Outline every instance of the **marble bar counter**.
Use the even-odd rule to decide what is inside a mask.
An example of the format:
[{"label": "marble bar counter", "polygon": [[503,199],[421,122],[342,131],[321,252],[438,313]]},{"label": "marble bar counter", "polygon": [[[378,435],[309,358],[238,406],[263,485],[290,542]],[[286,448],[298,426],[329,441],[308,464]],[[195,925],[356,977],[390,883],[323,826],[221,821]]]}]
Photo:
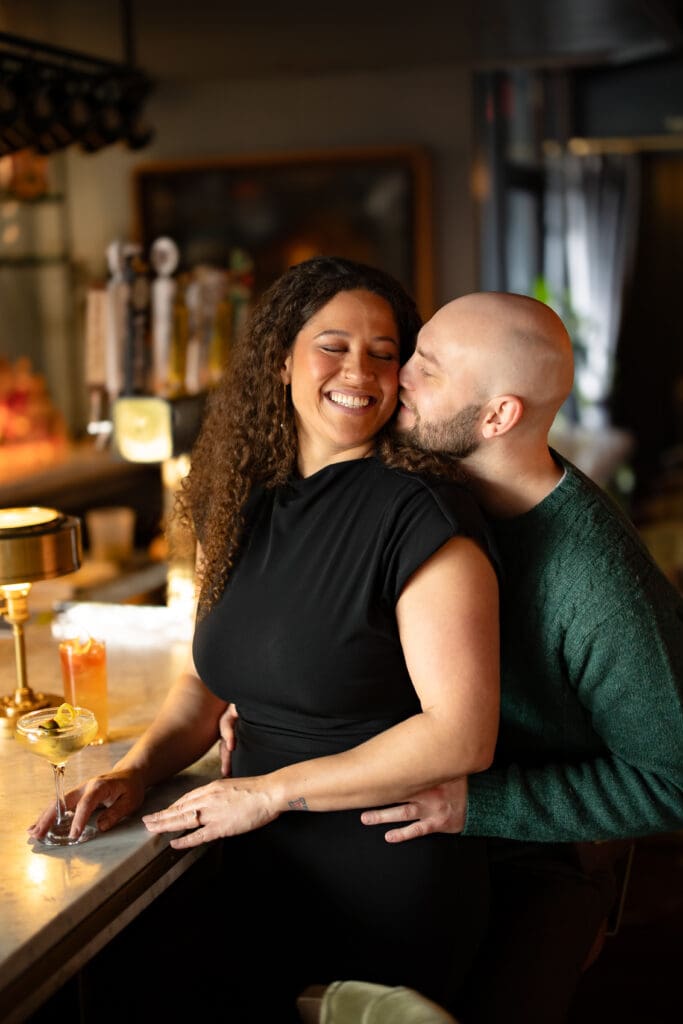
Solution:
[{"label": "marble bar counter", "polygon": [[[83,844],[62,849],[30,842],[26,829],[55,796],[51,764],[22,748],[11,733],[0,737],[0,1022],[22,1022],[208,851],[207,845],[185,853],[171,850],[167,837],[149,835],[140,821],[140,814]],[[66,763],[66,789],[112,766],[148,724],[188,655],[191,623],[174,621],[174,614],[166,607],[74,604],[49,623],[28,622],[26,629],[28,681],[34,692],[63,694],[57,646],[60,628],[74,635],[68,616],[83,616],[92,633],[107,640],[109,692],[109,742],[82,750]],[[188,789],[219,775],[218,751],[216,747],[200,761],[172,781],[150,790],[143,811],[161,808]],[[11,632],[3,629],[0,633],[0,684],[3,694],[12,694],[15,687],[14,647]]]}]

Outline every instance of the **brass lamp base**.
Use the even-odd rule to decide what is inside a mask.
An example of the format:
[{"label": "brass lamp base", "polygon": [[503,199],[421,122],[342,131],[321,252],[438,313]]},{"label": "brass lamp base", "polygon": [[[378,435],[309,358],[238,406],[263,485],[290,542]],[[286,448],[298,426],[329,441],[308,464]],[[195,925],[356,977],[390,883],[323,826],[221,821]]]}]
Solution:
[{"label": "brass lamp base", "polygon": [[18,702],[15,696],[7,696],[0,698],[0,735],[9,735],[14,733],[19,716],[32,711],[53,706],[57,707],[65,701],[63,695],[37,693],[30,690],[22,693],[21,698]]},{"label": "brass lamp base", "polygon": [[24,630],[24,625],[29,619],[28,598],[33,582],[49,579],[75,571],[81,565],[81,543],[80,522],[77,518],[65,516],[53,509],[33,506],[0,509],[0,615],[11,625],[14,639],[17,684],[12,696],[0,697],[0,734],[13,734],[18,718],[25,713],[64,703],[61,695],[36,693],[28,686]]}]

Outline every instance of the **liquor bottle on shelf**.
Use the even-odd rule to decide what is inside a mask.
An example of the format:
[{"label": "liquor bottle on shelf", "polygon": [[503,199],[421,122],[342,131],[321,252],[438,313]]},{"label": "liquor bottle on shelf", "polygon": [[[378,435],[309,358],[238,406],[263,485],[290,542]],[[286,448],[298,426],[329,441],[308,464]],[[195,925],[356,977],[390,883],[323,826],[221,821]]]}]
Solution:
[{"label": "liquor bottle on shelf", "polygon": [[140,245],[129,243],[123,247],[124,264],[123,276],[127,286],[124,322],[123,353],[123,372],[122,395],[142,395],[148,392],[150,299],[150,287],[147,266],[142,259]]},{"label": "liquor bottle on shelf", "polygon": [[179,261],[179,250],[174,241],[167,237],[158,237],[152,245],[150,251],[150,262],[157,275],[151,285],[152,298],[151,303],[152,329],[152,361],[151,388],[154,394],[165,396],[169,391],[169,368],[174,326],[174,309],[177,285],[173,276],[177,269]]},{"label": "liquor bottle on shelf", "polygon": [[106,445],[111,431],[106,382],[108,293],[105,287],[90,287],[87,292],[86,303],[84,357],[84,374],[89,406],[87,433],[96,438],[96,447],[101,448]]},{"label": "liquor bottle on shelf", "polygon": [[124,244],[117,238],[107,246],[106,255],[109,272],[109,277],[106,287],[106,307],[105,362],[105,387],[111,408],[122,390],[123,380],[123,354],[125,323],[125,312],[128,300],[128,284],[124,275]]},{"label": "liquor bottle on shelf", "polygon": [[208,383],[210,387],[219,380],[228,359],[233,336],[234,305],[227,292],[216,303],[212,324],[211,334],[208,358]]},{"label": "liquor bottle on shelf", "polygon": [[186,297],[186,292],[190,282],[187,273],[179,276],[173,302],[171,343],[169,352],[167,381],[169,397],[174,397],[184,394],[186,390],[186,378],[187,358],[190,324],[189,312]]}]

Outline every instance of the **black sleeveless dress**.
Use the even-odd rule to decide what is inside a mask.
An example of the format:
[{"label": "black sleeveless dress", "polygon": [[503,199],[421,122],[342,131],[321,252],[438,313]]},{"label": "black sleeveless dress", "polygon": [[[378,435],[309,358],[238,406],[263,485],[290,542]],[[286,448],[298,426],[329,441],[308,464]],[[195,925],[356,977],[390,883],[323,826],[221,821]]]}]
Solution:
[{"label": "black sleeveless dress", "polygon": [[[395,617],[395,605],[409,576],[452,536],[465,533],[489,547],[485,525],[473,498],[463,487],[389,469],[373,457],[330,465],[307,479],[297,479],[278,489],[255,492],[249,503],[246,541],[221,600],[197,626],[192,649],[199,674],[211,691],[236,704],[240,715],[233,771],[236,776],[261,774],[295,762],[348,749],[420,710],[404,660]],[[383,827],[361,825],[360,810],[322,813],[288,812],[263,829],[224,841],[231,943],[226,949],[241,956],[240,984],[256,970],[246,997],[249,1007],[284,1014],[304,985],[348,978],[411,986],[445,1005],[463,977],[484,929],[488,890],[481,841],[440,834],[396,845],[385,843]]]}]

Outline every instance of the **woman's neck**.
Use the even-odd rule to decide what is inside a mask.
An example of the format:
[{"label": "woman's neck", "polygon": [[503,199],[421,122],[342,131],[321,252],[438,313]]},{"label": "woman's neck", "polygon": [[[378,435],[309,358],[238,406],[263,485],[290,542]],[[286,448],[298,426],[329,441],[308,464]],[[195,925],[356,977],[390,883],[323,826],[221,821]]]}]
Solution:
[{"label": "woman's neck", "polygon": [[297,466],[299,474],[303,478],[311,476],[327,466],[342,462],[355,460],[367,457],[374,453],[374,444],[370,442],[350,448],[336,451],[327,450],[312,450],[311,446],[305,445],[300,445],[297,455]]}]

